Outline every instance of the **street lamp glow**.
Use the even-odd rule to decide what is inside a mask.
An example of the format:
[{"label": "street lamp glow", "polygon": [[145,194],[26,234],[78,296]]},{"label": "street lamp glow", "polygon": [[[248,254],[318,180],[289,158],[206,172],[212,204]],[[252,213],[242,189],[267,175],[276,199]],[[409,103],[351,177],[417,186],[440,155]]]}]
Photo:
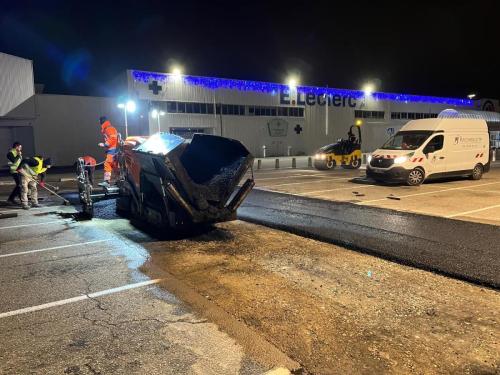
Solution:
[{"label": "street lamp glow", "polygon": [[123,109],[125,108],[125,104],[123,103],[119,103],[117,106],[118,108]]},{"label": "street lamp glow", "polygon": [[158,132],[158,134],[161,130],[161,126],[160,117],[165,115],[165,112],[160,110],[154,109],[151,112],[151,116],[152,118],[157,120]]},{"label": "street lamp glow", "polygon": [[292,89],[296,88],[298,84],[298,80],[297,77],[293,76],[290,76],[287,83],[290,88]]},{"label": "street lamp glow", "polygon": [[172,68],[172,74],[177,77],[180,77],[182,74],[182,69],[178,66],[176,66]]},{"label": "street lamp glow", "polygon": [[375,90],[375,86],[371,83],[366,83],[363,87],[362,89],[364,93],[365,96],[371,96],[372,94]]},{"label": "street lamp glow", "polygon": [[126,107],[127,111],[131,113],[135,112],[136,108],[136,103],[134,101],[130,100],[128,102],[127,100]]}]

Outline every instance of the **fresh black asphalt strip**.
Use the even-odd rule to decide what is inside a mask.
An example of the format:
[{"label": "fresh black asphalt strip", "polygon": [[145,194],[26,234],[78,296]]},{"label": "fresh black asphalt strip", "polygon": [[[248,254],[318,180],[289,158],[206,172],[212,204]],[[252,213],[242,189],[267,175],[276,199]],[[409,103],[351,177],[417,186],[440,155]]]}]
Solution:
[{"label": "fresh black asphalt strip", "polygon": [[496,226],[407,213],[384,209],[296,196],[254,189],[237,213],[240,219],[264,225],[336,244],[398,262],[496,289],[500,289],[500,232]]}]

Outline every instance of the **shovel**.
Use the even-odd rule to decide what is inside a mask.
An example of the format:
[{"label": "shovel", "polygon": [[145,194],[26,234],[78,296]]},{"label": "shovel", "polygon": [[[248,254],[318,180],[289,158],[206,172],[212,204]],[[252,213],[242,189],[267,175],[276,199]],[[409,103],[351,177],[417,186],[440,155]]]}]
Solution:
[{"label": "shovel", "polygon": [[71,205],[71,203],[66,199],[49,188],[40,184],[39,181],[38,181],[25,173],[25,172],[21,170],[20,173],[24,176],[31,179],[32,180],[39,186],[43,188],[52,194],[58,197],[63,200],[64,205],[69,206],[67,205]]}]

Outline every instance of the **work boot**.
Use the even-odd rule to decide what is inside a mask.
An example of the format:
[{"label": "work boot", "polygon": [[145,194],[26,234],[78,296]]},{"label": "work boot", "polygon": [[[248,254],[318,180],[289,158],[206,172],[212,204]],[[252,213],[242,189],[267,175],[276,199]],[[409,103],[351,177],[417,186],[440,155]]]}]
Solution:
[{"label": "work boot", "polygon": [[22,208],[26,210],[29,210],[30,208],[31,207],[27,204],[22,204]]},{"label": "work boot", "polygon": [[7,200],[6,202],[8,206],[17,206],[18,204],[15,200],[11,199],[13,200]]},{"label": "work boot", "polygon": [[98,187],[99,186],[106,188],[109,188],[111,186],[109,182],[108,181],[104,181],[100,183],[98,183]]},{"label": "work boot", "polygon": [[42,206],[40,204],[36,203],[32,203],[31,206],[33,208],[39,208]]}]

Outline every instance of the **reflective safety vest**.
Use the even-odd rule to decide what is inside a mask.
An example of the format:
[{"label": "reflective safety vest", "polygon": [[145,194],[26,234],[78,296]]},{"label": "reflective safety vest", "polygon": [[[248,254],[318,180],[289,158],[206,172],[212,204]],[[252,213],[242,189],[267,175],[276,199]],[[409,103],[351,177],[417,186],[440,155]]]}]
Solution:
[{"label": "reflective safety vest", "polygon": [[46,171],[48,169],[44,167],[43,166],[43,158],[36,157],[32,158],[37,161],[38,164],[34,167],[32,167],[33,173],[34,171],[37,175],[42,173]]},{"label": "reflective safety vest", "polygon": [[[8,164],[10,169],[10,173],[17,173],[17,171],[21,163],[22,159],[23,158],[20,158],[15,162],[14,163],[9,161]],[[17,158],[18,156],[18,151],[14,148],[13,148],[8,152],[13,154],[14,158]]]}]

